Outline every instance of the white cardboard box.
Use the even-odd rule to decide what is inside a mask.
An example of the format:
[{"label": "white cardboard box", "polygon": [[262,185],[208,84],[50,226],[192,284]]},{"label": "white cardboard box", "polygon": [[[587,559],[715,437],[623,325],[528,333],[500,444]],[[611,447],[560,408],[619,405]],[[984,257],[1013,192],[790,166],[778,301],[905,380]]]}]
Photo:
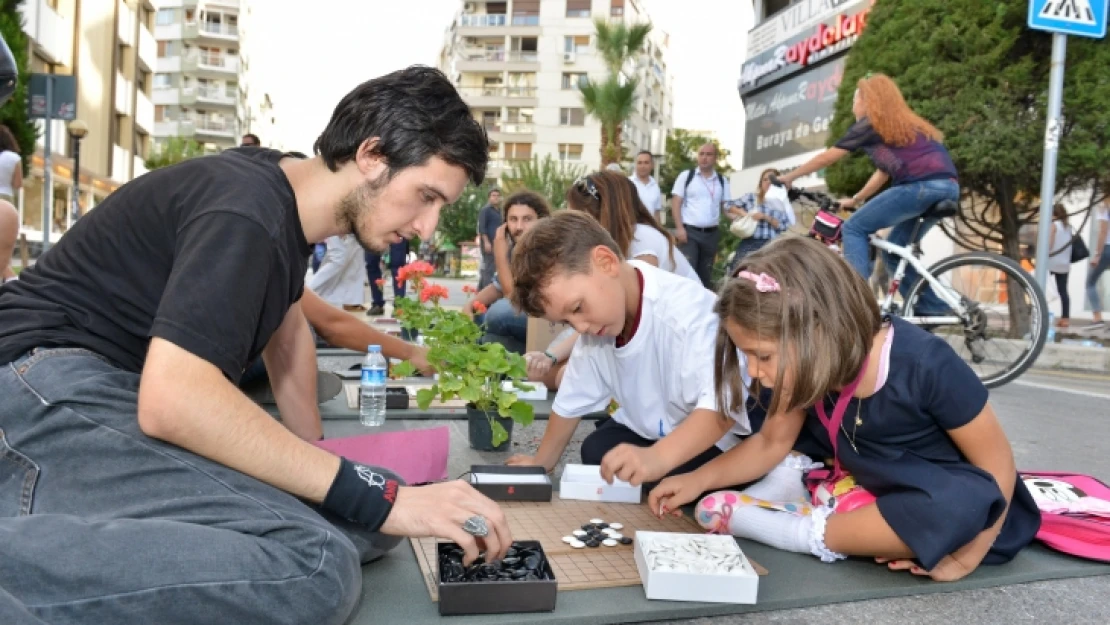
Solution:
[{"label": "white cardboard box", "polygon": [[642,488],[617,479],[611,485],[604,481],[600,474],[600,467],[595,465],[585,465],[567,464],[564,468],[560,483],[560,499],[569,499],[623,503],[640,503],[642,494]]},{"label": "white cardboard box", "polygon": [[743,554],[733,537],[720,535],[686,534],[636,531],[634,556],[647,599],[656,600],[686,601],[743,604],[755,604],[757,600],[759,577],[745,556],[742,571],[729,574],[711,574],[650,570],[642,541],[658,536],[698,536],[713,542],[720,541],[722,545],[730,544]]}]

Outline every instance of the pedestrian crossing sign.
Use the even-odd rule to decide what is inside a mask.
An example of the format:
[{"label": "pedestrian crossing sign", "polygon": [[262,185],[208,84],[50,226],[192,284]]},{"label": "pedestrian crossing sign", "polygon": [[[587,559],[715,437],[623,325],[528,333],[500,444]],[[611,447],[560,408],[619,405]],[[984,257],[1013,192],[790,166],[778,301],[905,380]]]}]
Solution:
[{"label": "pedestrian crossing sign", "polygon": [[1029,0],[1028,26],[1033,29],[1068,35],[1075,35],[1096,38],[1104,38],[1107,32],[1108,7],[1110,0]]}]

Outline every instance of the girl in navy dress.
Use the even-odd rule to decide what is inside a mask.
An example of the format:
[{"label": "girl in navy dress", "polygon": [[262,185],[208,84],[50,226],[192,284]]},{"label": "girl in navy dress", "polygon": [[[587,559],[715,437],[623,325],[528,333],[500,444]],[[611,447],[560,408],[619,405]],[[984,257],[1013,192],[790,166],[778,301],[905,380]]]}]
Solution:
[{"label": "girl in navy dress", "polygon": [[[720,406],[741,402],[742,380],[738,350],[746,355],[753,393],[767,408],[761,431],[696,471],[664,480],[650,493],[649,503],[658,514],[673,512],[706,492],[763,478],[745,491],[719,491],[703,498],[695,513],[702,526],[832,562],[850,556],[872,557],[892,568],[944,581],[962,578],[980,565],[1005,563],[1034,538],[1041,517],[1016,471],[1011,448],[978,378],[945,341],[897,318],[884,321],[868,287],[846,262],[809,238],[787,238],[743,259],[738,276],[722,289],[715,309],[721,320],[716,345],[716,383]],[[829,459],[823,464],[812,463],[811,458]],[[814,487],[817,474],[826,479]],[[809,489],[802,483],[807,470]]]}]

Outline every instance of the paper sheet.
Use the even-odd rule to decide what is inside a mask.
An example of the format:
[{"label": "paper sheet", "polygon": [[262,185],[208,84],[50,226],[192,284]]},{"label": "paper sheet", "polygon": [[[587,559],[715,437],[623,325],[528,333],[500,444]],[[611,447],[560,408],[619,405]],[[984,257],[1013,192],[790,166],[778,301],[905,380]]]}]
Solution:
[{"label": "paper sheet", "polygon": [[370,434],[320,441],[315,444],[320,447],[354,461],[387,468],[396,472],[409,484],[442,480],[447,478],[447,464],[449,449],[449,429],[445,426],[434,428]]}]

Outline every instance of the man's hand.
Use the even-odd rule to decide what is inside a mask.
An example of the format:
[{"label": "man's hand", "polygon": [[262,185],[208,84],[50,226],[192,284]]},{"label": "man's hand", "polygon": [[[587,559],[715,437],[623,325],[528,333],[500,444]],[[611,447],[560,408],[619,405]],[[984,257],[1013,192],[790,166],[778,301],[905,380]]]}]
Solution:
[{"label": "man's hand", "polygon": [[554,467],[549,467],[541,463],[533,456],[518,454],[508,458],[505,464],[509,466],[543,466],[546,472],[550,473]]},{"label": "man's hand", "polygon": [[538,352],[527,352],[524,356],[527,366],[527,373],[529,381],[540,381],[545,377],[554,364],[551,358],[544,353]]},{"label": "man's hand", "polygon": [[474,300],[468,300],[463,306],[460,312],[469,318],[473,319],[475,313],[474,310]]},{"label": "man's hand", "polygon": [[639,447],[628,444],[621,444],[611,450],[603,457],[600,467],[601,477],[611,485],[615,477],[636,487],[645,482],[655,481],[664,476],[668,468],[652,447]]},{"label": "man's hand", "polygon": [[[390,513],[380,530],[383,534],[416,538],[433,537],[454,541],[464,549],[464,566],[476,560],[483,548],[488,562],[502,560],[512,544],[512,537],[504,514],[497,504],[461,480],[424,486],[399,488],[396,500]],[[463,530],[463,524],[472,516],[483,516],[487,522],[489,533],[485,538],[476,538]]]},{"label": "man's hand", "polygon": [[504,223],[496,229],[493,245],[494,251],[500,251],[502,250],[507,251],[508,237],[508,223]]},{"label": "man's hand", "polygon": [[435,368],[427,361],[428,347],[413,344],[411,347],[411,355],[408,360],[425,376],[433,376],[436,372]]},{"label": "man's hand", "polygon": [[482,245],[482,249],[484,253],[488,255],[492,253],[492,246],[486,237],[481,237]]},{"label": "man's hand", "polygon": [[687,233],[685,229],[682,225],[678,225],[675,229],[674,234],[676,241],[680,244],[685,244],[687,241]]},{"label": "man's hand", "polygon": [[660,482],[649,494],[648,499],[649,508],[653,514],[659,517],[669,513],[681,516],[681,506],[691,503],[706,491],[705,484],[695,472],[669,477]]}]

